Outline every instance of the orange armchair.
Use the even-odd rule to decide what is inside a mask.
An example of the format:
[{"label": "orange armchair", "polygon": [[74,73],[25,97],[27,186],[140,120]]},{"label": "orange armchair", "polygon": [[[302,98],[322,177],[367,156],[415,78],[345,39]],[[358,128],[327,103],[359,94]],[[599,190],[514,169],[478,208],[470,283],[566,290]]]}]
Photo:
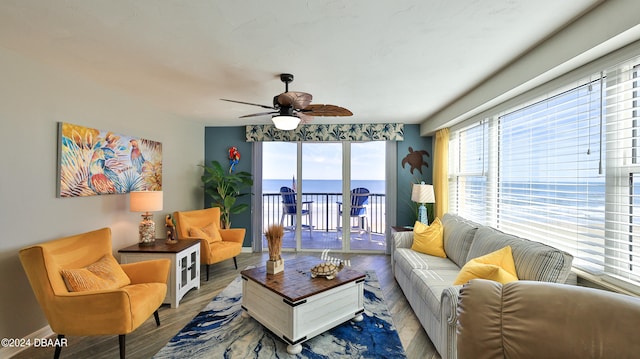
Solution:
[{"label": "orange armchair", "polygon": [[228,259],[233,258],[235,269],[237,269],[237,263],[236,256],[241,252],[246,230],[243,228],[220,229],[220,209],[216,207],[199,210],[174,212],[173,218],[176,220],[176,230],[178,239],[201,239],[201,263],[206,265],[207,282],[209,278],[209,265]]},{"label": "orange armchair", "polygon": [[[37,300],[42,308],[50,326],[60,339],[67,335],[100,335],[119,334],[120,358],[125,358],[125,335],[135,330],[153,314],[157,325],[160,325],[158,310],[165,297],[170,264],[168,259],[154,260],[123,265],[119,265],[112,254],[111,231],[108,227],[98,230],[54,240],[22,249],[19,254],[22,264]],[[54,358],[59,358],[61,347],[57,345]],[[93,288],[99,284],[103,289]],[[94,276],[95,272],[102,276]],[[124,281],[125,285],[119,285]]]}]

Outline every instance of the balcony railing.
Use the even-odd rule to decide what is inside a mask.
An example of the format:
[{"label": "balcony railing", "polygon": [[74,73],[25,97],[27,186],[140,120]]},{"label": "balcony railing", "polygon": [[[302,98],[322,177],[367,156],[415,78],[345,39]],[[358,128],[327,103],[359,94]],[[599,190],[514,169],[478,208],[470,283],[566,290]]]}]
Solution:
[{"label": "balcony railing", "polygon": [[[338,214],[339,203],[343,203],[343,197],[341,193],[302,193],[302,202],[311,202],[309,205],[312,212],[312,227],[314,231],[337,231],[339,223]],[[371,193],[369,197],[367,211],[367,218],[372,234],[385,234],[385,194],[381,194]],[[263,209],[263,233],[270,224],[280,223],[283,211],[282,200],[280,193],[268,193],[263,195],[262,207]],[[290,220],[286,215],[284,225],[291,225]],[[301,224],[308,225],[306,216]]]}]

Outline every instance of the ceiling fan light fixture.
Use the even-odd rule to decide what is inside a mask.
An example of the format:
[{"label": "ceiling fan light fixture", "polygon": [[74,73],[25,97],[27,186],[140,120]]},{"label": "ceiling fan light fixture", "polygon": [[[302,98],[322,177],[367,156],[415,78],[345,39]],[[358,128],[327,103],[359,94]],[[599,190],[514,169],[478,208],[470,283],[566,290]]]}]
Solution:
[{"label": "ceiling fan light fixture", "polygon": [[282,130],[292,130],[296,128],[303,119],[306,124],[316,116],[325,116],[329,117],[342,116],[351,116],[354,114],[349,110],[336,105],[324,104],[311,104],[313,96],[309,93],[294,91],[289,91],[288,86],[293,80],[293,74],[281,74],[280,78],[285,84],[285,92],[273,97],[273,105],[269,106],[249,102],[226,99],[220,99],[229,102],[257,106],[271,111],[240,116],[240,118],[244,118],[260,116],[273,115],[272,119],[276,128]]},{"label": "ceiling fan light fixture", "polygon": [[276,128],[282,130],[292,130],[296,129],[301,119],[295,116],[282,115],[272,117],[272,120]]}]

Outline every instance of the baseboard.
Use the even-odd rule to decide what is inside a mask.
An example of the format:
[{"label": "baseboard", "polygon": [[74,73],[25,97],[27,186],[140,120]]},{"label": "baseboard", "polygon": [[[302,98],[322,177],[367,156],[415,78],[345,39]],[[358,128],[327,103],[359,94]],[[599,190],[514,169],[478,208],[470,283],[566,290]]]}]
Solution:
[{"label": "baseboard", "polygon": [[[51,329],[49,325],[48,325],[22,338],[22,342],[27,343],[33,343],[35,340],[47,338],[55,334]],[[9,347],[4,345],[0,350],[0,358],[6,358],[8,359],[29,348],[28,346],[22,347]]]},{"label": "baseboard", "polygon": [[252,247],[242,247],[241,253],[253,253],[253,251]]}]

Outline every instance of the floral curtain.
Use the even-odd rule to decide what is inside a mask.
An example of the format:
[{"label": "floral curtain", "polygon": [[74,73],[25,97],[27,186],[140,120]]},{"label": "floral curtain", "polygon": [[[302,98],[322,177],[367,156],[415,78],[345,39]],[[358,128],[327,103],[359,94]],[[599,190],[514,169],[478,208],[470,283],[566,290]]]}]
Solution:
[{"label": "floral curtain", "polygon": [[333,141],[400,141],[404,140],[404,128],[403,124],[312,124],[300,125],[295,130],[287,131],[276,129],[274,125],[250,125],[246,126],[246,142],[273,141],[283,141],[287,142],[308,141],[312,142]]}]

